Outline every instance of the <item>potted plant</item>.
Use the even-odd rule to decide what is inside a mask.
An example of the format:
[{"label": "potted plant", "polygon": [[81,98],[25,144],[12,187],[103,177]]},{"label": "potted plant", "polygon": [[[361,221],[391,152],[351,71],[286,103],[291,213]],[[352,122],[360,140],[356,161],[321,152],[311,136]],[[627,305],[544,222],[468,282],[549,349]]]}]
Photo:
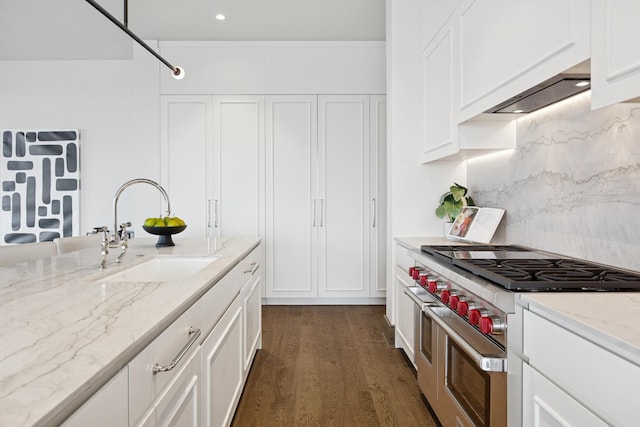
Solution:
[{"label": "potted plant", "polygon": [[458,215],[465,206],[475,206],[475,202],[471,197],[467,195],[468,189],[465,187],[454,182],[454,184],[450,187],[448,192],[444,193],[440,198],[439,204],[435,211],[436,215],[440,218],[446,218],[446,223],[452,223],[457,215]]}]

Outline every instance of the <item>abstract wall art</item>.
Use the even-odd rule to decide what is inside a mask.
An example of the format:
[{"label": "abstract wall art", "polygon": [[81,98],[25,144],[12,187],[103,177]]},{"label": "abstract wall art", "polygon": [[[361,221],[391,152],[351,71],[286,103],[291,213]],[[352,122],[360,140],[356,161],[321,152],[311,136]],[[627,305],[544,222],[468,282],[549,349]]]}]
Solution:
[{"label": "abstract wall art", "polygon": [[79,203],[80,179],[79,130],[20,130],[2,129],[0,133],[2,137],[2,156],[0,160],[1,203],[0,218],[0,244],[11,244],[50,241],[57,237],[69,237],[77,234],[79,229]]}]

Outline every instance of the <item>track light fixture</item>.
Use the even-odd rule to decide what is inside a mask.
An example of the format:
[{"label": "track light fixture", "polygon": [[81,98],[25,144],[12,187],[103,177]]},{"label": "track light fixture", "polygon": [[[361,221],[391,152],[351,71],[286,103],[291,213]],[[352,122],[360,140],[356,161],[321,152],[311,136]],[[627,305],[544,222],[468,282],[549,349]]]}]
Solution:
[{"label": "track light fixture", "polygon": [[165,65],[171,69],[173,77],[178,80],[182,79],[185,73],[182,67],[174,66],[165,59],[149,46],[128,28],[128,1],[124,0],[124,23],[121,22],[95,1],[93,0],[85,0],[112,22],[155,57]]}]

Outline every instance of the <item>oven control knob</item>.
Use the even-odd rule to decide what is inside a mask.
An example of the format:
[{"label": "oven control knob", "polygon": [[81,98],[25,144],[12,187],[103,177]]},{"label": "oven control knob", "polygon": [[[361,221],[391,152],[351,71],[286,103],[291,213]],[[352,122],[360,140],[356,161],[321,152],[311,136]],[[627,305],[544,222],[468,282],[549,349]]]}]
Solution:
[{"label": "oven control knob", "polygon": [[413,277],[413,273],[416,267],[412,266],[410,268],[409,266],[408,272],[409,276]]},{"label": "oven control knob", "polygon": [[469,302],[465,300],[463,300],[458,303],[457,307],[457,311],[459,315],[463,316],[467,316],[469,312]]},{"label": "oven control knob", "polygon": [[445,285],[441,282],[436,280],[428,280],[428,291],[433,294],[444,289]]},{"label": "oven control knob", "polygon": [[413,272],[412,270],[411,276],[413,280],[418,280],[420,273],[423,270],[419,267],[414,267]]},{"label": "oven control knob", "polygon": [[492,334],[494,335],[503,333],[505,330],[505,325],[499,317],[495,316],[484,316],[480,318],[479,327],[481,332],[485,334]]},{"label": "oven control knob", "polygon": [[419,282],[420,286],[425,287],[427,286],[428,280],[428,275],[426,274],[420,274],[419,277]]},{"label": "oven control knob", "polygon": [[457,311],[459,306],[460,302],[465,300],[464,297],[456,294],[450,296],[449,305],[454,311]]},{"label": "oven control knob", "polygon": [[479,325],[480,321],[482,317],[487,315],[487,312],[481,308],[471,308],[468,310],[468,314],[469,322],[473,325]]},{"label": "oven control knob", "polygon": [[443,289],[440,294],[440,298],[443,303],[448,304],[449,300],[451,296],[451,291],[447,289]]}]

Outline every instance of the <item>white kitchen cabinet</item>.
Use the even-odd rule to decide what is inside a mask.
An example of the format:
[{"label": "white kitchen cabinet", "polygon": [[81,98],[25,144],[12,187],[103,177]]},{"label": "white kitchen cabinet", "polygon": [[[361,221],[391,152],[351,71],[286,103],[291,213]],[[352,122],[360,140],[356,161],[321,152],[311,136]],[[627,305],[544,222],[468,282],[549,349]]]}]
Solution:
[{"label": "white kitchen cabinet", "polygon": [[246,236],[246,235],[261,236],[264,229],[264,186],[260,184],[264,182],[264,96],[229,96],[215,95],[213,99],[213,128],[212,201],[210,205],[212,222],[213,235],[225,237]]},{"label": "white kitchen cabinet", "polygon": [[[169,194],[173,213],[184,219],[188,226],[179,236],[184,237],[205,237],[208,233],[209,214],[207,200],[211,199],[210,179],[208,175],[211,169],[210,158],[212,131],[212,100],[210,96],[175,96],[161,96],[161,184]],[[157,214],[164,214],[160,205]]]},{"label": "white kitchen cabinet", "polygon": [[244,376],[244,368],[242,324],[243,308],[240,301],[236,299],[226,312],[222,318],[202,344],[203,360],[203,421],[205,426],[216,427],[230,425],[236,406],[241,394]]},{"label": "white kitchen cabinet", "polygon": [[534,2],[502,0],[491,1],[481,0],[465,0],[459,13],[460,37],[459,51],[461,64],[459,85],[460,89],[459,100],[454,107],[459,111],[457,121],[461,123],[518,94],[586,60],[590,57],[590,8],[588,2],[580,0],[542,0]]},{"label": "white kitchen cabinet", "polygon": [[[384,232],[380,225],[381,211],[385,209],[385,193],[380,191],[380,164],[384,163],[384,146],[377,146],[386,142],[386,121],[384,114],[386,107],[383,96],[374,98],[375,108],[370,112],[370,97],[366,95],[340,95],[324,96],[290,95],[267,97],[267,195],[266,199],[267,209],[267,272],[266,297],[275,299],[284,298],[288,302],[314,299],[337,298],[345,301],[356,298],[363,302],[383,294],[384,275],[380,277],[378,262],[381,253],[372,249],[372,244],[380,243],[380,234]],[[369,128],[373,116],[376,127]],[[372,141],[376,148],[372,154]]]},{"label": "white kitchen cabinet", "polygon": [[411,278],[406,271],[396,266],[395,271],[395,293],[397,305],[397,309],[395,329],[395,344],[396,348],[402,348],[411,362],[415,365],[415,340],[416,328],[414,312],[415,312],[415,302],[403,292],[408,286],[415,286],[415,282]]},{"label": "white kitchen cabinet", "polygon": [[267,190],[266,205],[266,298],[310,298],[317,297],[318,290],[317,279],[317,228],[319,221],[317,214],[317,97],[313,95],[267,96],[266,145],[266,184]]},{"label": "white kitchen cabinet", "polygon": [[235,267],[219,282],[202,297],[202,308],[203,324],[213,326],[202,343],[202,384],[200,393],[202,397],[202,425],[215,427],[229,425],[232,419],[253,359],[261,344],[261,300],[260,296],[262,248],[258,246]]},{"label": "white kitchen cabinet", "polygon": [[425,135],[423,161],[428,161],[449,156],[459,151],[458,127],[454,117],[453,104],[456,99],[458,85],[459,61],[456,51],[458,45],[457,38],[457,28],[452,24],[458,21],[454,19],[448,21],[443,29],[425,51],[423,63],[425,112]]},{"label": "white kitchen cabinet", "polygon": [[[201,340],[201,306],[199,300],[168,327],[131,361],[128,366],[129,374],[129,425],[142,426],[164,425],[166,420],[176,417],[192,420],[197,423],[198,418],[192,419],[184,411],[198,413],[197,391],[200,372],[199,344]],[[176,360],[181,353],[182,357],[170,370],[154,373],[154,366],[168,367]],[[180,425],[193,425],[188,423]]]},{"label": "white kitchen cabinet", "polygon": [[62,425],[62,427],[85,427],[90,425],[97,427],[126,427],[129,425],[128,414],[128,370],[126,366],[67,419]]},{"label": "white kitchen cabinet", "polygon": [[169,426],[182,427],[200,427],[200,407],[202,403],[199,395],[200,381],[201,351],[198,345],[195,351],[184,358],[182,367],[179,367],[171,382],[159,396],[152,406],[135,425],[141,427]]},{"label": "white kitchen cabinet", "polygon": [[421,27],[422,33],[422,41],[421,45],[425,48],[431,43],[436,35],[449,20],[463,0],[452,0],[444,2],[437,0],[422,0],[422,23]]},{"label": "white kitchen cabinet", "polygon": [[244,339],[243,346],[243,374],[245,381],[257,351],[262,345],[261,337],[262,325],[261,311],[262,303],[261,294],[263,270],[260,260],[261,254],[256,250],[251,261],[248,266],[243,269],[243,275],[249,278],[241,294],[241,300],[243,304],[243,335]]},{"label": "white kitchen cabinet", "polygon": [[546,378],[528,365],[524,363],[523,370],[523,427],[578,426],[606,426],[606,424],[585,407]]},{"label": "white kitchen cabinet", "polygon": [[[516,137],[515,132],[515,122],[507,117],[481,115],[463,124],[459,115],[460,95],[462,84],[460,77],[461,71],[467,64],[460,59],[462,18],[461,14],[465,4],[453,12],[423,52],[424,109],[425,139],[420,158],[423,163],[445,159],[451,160],[471,158],[488,152],[510,148],[515,148]],[[424,25],[436,25],[427,21]]]},{"label": "white kitchen cabinet", "polygon": [[525,309],[523,315],[523,354],[525,358],[523,369],[523,419],[525,425],[635,425],[640,415],[640,408],[636,403],[640,381],[640,367],[603,347],[543,316],[543,312],[536,313]]},{"label": "white kitchen cabinet", "polygon": [[318,228],[318,281],[320,297],[369,297],[371,276],[369,252],[370,246],[369,228],[371,219],[370,180],[369,97],[356,95],[318,96],[318,179],[317,202]]},{"label": "white kitchen cabinet", "polygon": [[637,48],[637,41],[640,37],[640,27],[637,22],[637,18],[640,14],[640,2],[629,0],[625,1],[613,0],[591,0],[591,73],[592,93],[591,102],[594,109],[617,103],[631,100],[637,103],[640,96],[640,53]]},{"label": "white kitchen cabinet", "polygon": [[385,298],[387,289],[387,267],[386,263],[387,231],[387,169],[386,165],[387,129],[387,108],[386,95],[371,95],[370,100],[370,168],[370,187],[371,219],[368,227],[370,234],[369,251],[371,276],[370,280],[371,288],[370,296],[374,297]]}]

